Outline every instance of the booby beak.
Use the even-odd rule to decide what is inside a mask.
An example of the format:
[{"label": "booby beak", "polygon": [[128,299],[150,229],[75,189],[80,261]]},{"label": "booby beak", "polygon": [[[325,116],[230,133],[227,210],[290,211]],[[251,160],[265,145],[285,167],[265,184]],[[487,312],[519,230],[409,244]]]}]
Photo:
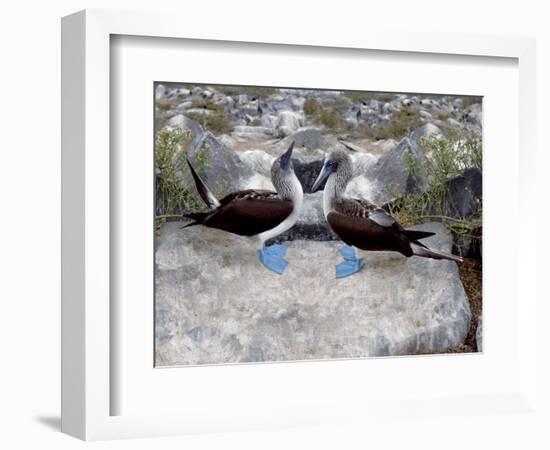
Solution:
[{"label": "booby beak", "polygon": [[281,169],[286,170],[290,167],[290,163],[292,152],[295,144],[294,140],[290,145],[288,149],[280,158],[280,165]]},{"label": "booby beak", "polygon": [[316,192],[323,183],[331,174],[335,172],[336,166],[334,162],[326,159],[319,174],[312,187],[312,192]]}]

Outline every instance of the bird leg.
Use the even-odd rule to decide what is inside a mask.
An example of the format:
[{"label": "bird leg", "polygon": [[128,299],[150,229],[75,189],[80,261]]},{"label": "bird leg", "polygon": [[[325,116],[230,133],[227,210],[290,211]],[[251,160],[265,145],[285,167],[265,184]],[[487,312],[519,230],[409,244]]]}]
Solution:
[{"label": "bird leg", "polygon": [[282,244],[273,244],[267,247],[262,245],[258,252],[258,256],[261,263],[268,269],[280,275],[282,275],[288,263],[284,258],[287,250],[286,246]]},{"label": "bird leg", "polygon": [[355,248],[351,246],[346,245],[341,249],[340,253],[344,259],[344,261],[336,265],[336,278],[341,278],[349,276],[359,271],[364,265],[364,263],[362,259],[357,258],[357,253]]}]

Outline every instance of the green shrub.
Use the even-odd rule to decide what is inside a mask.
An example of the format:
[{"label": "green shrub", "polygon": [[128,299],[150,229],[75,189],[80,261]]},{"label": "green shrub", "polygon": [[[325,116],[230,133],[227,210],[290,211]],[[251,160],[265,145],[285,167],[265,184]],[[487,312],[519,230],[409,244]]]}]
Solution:
[{"label": "green shrub", "polygon": [[317,117],[317,121],[324,126],[329,129],[335,130],[339,128],[342,124],[343,120],[341,115],[337,112],[331,109],[322,108]]},{"label": "green shrub", "polygon": [[450,114],[446,112],[438,112],[436,116],[437,119],[443,121],[443,122],[450,118]]},{"label": "green shrub", "polygon": [[378,94],[379,93],[374,92],[364,91],[344,91],[343,94],[353,102],[351,103],[358,103],[364,101],[364,102],[368,101],[372,99],[375,99]]},{"label": "green shrub", "polygon": [[422,126],[423,122],[418,108],[414,107],[402,107],[401,109],[392,113],[391,121],[388,125],[391,135],[397,138],[406,136],[416,129]]},{"label": "green shrub", "polygon": [[265,99],[279,91],[277,88],[266,87],[244,86],[217,86],[211,86],[216,90],[228,96],[237,96],[242,94],[246,94],[253,97],[257,97],[261,99]]},{"label": "green shrub", "polygon": [[161,111],[166,111],[170,110],[173,106],[173,105],[172,101],[163,99],[164,100],[158,100],[156,101],[156,105],[159,109]]},{"label": "green shrub", "polygon": [[215,135],[224,134],[228,134],[232,132],[234,128],[233,122],[225,113],[221,112],[213,112],[208,114],[204,114],[196,113],[190,112],[192,113],[186,113],[187,117],[197,122],[210,131]]},{"label": "green shrub", "polygon": [[421,145],[425,153],[429,155],[420,166],[412,155],[407,155],[407,169],[410,176],[428,180],[428,185],[423,189],[400,196],[388,206],[391,214],[404,226],[409,226],[429,220],[439,220],[445,223],[448,229],[456,235],[468,236],[474,239],[481,239],[479,230],[482,225],[482,204],[479,205],[478,214],[472,217],[460,217],[456,218],[446,216],[446,200],[448,193],[449,180],[461,175],[467,168],[476,167],[482,170],[482,148],[481,137],[466,137],[458,134],[449,139],[438,137],[425,138],[421,140]]},{"label": "green shrub", "polygon": [[223,114],[224,110],[223,105],[222,105],[211,100],[211,99],[196,98],[192,100],[190,108],[205,109]]},{"label": "green shrub", "polygon": [[376,127],[372,127],[362,123],[357,126],[357,131],[360,136],[371,139],[376,140],[394,139],[398,140],[408,135],[413,131],[423,125],[423,122],[418,108],[414,107],[402,107],[400,110],[393,112],[389,123]]},{"label": "green shrub", "polygon": [[482,102],[482,97],[476,96],[462,96],[461,98],[463,102],[463,109],[465,110],[471,106],[472,105],[477,103],[481,104]]},{"label": "green shrub", "polygon": [[340,113],[344,113],[349,109],[351,105],[349,101],[344,98],[340,97],[339,97],[327,102],[327,107],[328,106],[332,109]]},{"label": "green shrub", "polygon": [[[165,128],[156,132],[155,151],[156,185],[157,200],[160,204],[161,214],[156,217],[157,226],[168,218],[179,217],[183,212],[204,210],[204,205],[198,196],[194,187],[186,185],[180,176],[178,170],[187,155],[188,146],[191,140],[191,134],[178,128],[169,129]],[[196,159],[199,173],[205,170],[208,163],[207,159],[199,154]]]},{"label": "green shrub", "polygon": [[311,98],[307,98],[304,103],[303,110],[304,108],[304,113],[307,119],[308,118],[313,119],[318,112],[321,108],[321,104],[315,99]]},{"label": "green shrub", "polygon": [[342,93],[354,103],[358,103],[362,101],[366,102],[370,100],[375,99],[383,103],[392,101],[395,97],[395,94],[383,92],[358,91],[357,91],[345,91]]},{"label": "green shrub", "polygon": [[349,106],[347,102],[333,102],[326,104],[324,104],[315,99],[307,98],[304,104],[304,114],[306,118],[335,132],[342,132],[351,130],[353,127],[345,122],[343,114],[348,107]]}]

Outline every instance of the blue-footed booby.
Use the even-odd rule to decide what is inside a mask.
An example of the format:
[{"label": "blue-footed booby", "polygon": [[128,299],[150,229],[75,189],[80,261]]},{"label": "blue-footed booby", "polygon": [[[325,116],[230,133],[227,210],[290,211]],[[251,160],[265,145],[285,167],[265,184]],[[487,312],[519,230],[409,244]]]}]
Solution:
[{"label": "blue-footed booby", "polygon": [[344,195],[348,183],[353,176],[353,168],[351,159],[347,152],[337,149],[331,151],[326,157],[322,168],[311,190],[316,191],[325,179],[327,180],[323,195],[323,209],[325,217],[331,229],[347,244],[341,251],[344,261],[336,266],[336,277],[341,278],[359,271],[364,265],[363,260],[357,257],[357,249],[373,251],[396,251],[409,258],[413,255],[435,259],[445,259],[459,262],[463,262],[460,257],[430,249],[418,241],[435,233],[405,229],[385,210],[365,199],[347,198]]},{"label": "blue-footed booby", "polygon": [[303,201],[303,192],[301,184],[295,174],[291,158],[294,142],[292,142],[288,150],[274,161],[271,168],[271,180],[277,192],[251,189],[231,193],[218,200],[196,172],[188,159],[187,161],[198,191],[201,197],[210,210],[209,212],[184,214],[185,217],[195,220],[184,227],[195,225],[201,225],[226,231],[238,235],[258,238],[259,242],[258,256],[261,263],[267,268],[281,275],[288,264],[284,257],[286,253],[286,246],[281,244],[274,244],[266,247],[264,242],[289,230],[297,221]]}]

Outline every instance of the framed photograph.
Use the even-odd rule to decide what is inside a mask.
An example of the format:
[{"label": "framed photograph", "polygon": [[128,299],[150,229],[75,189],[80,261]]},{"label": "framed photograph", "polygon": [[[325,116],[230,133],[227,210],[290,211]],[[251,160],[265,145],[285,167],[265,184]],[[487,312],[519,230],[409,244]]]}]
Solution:
[{"label": "framed photograph", "polygon": [[482,347],[481,318],[482,304],[482,97],[422,94],[194,84],[155,82],[155,366],[160,367],[192,365],[332,359],[480,351]]},{"label": "framed photograph", "polygon": [[62,19],[63,75],[63,182],[62,430],[85,440],[255,429],[370,420],[393,403],[407,400],[411,416],[434,409],[466,415],[499,413],[504,403],[517,414],[531,409],[535,394],[535,354],[526,350],[536,341],[534,275],[526,264],[535,248],[533,235],[510,243],[508,230],[529,219],[529,174],[533,167],[534,44],[530,39],[379,32],[330,36],[314,30],[306,36],[269,30],[262,35],[230,26],[208,31],[191,23],[182,28],[177,18],[159,14],[83,11]]}]

